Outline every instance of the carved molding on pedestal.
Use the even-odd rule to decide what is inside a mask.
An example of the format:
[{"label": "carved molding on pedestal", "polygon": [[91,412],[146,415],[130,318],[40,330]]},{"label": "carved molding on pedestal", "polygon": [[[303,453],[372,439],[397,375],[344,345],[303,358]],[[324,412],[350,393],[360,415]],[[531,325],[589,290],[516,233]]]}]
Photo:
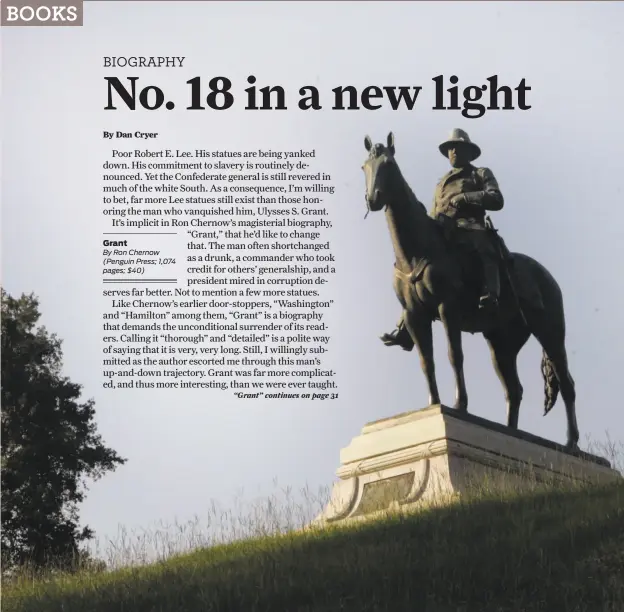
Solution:
[{"label": "carved molding on pedestal", "polygon": [[471,415],[460,415],[445,406],[434,406],[420,411],[410,412],[367,424],[360,435],[341,451],[342,466],[336,471],[340,481],[335,483],[330,503],[314,523],[332,522],[360,518],[386,510],[424,503],[435,503],[461,495],[474,485],[486,482],[493,487],[520,486],[529,482],[562,481],[604,482],[622,477],[605,459],[581,452],[570,453],[558,445],[525,432],[511,431],[502,426]]}]

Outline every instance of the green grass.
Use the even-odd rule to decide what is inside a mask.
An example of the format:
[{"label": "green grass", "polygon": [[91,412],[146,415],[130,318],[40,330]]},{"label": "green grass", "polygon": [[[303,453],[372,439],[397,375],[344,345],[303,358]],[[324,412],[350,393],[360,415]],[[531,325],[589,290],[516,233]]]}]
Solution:
[{"label": "green grass", "polygon": [[624,482],[598,487],[538,487],[533,492],[497,494],[485,491],[446,507],[424,509],[409,515],[396,515],[348,526],[300,531],[253,538],[172,556],[159,562],[98,573],[84,571],[74,575],[32,579],[25,576],[4,584],[3,612],[330,612],[338,611],[437,612],[479,611],[620,612],[624,609]]}]

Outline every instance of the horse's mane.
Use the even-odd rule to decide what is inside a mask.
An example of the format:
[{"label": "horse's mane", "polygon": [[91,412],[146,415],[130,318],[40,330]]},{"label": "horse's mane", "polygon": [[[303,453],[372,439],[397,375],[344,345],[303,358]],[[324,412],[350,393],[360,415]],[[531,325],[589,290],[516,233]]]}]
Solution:
[{"label": "horse's mane", "polygon": [[409,184],[403,175],[403,174],[397,161],[393,157],[395,166],[401,180],[407,196],[408,203],[411,209],[414,209],[414,211],[419,210],[419,212],[424,213],[427,218],[430,218],[427,210],[425,206],[417,197]]},{"label": "horse's mane", "polygon": [[414,232],[422,246],[432,256],[442,248],[439,231],[431,231],[436,224],[425,206],[417,197],[404,176],[396,160],[393,157],[395,169],[402,184],[402,188],[404,192],[407,212],[408,217]]}]

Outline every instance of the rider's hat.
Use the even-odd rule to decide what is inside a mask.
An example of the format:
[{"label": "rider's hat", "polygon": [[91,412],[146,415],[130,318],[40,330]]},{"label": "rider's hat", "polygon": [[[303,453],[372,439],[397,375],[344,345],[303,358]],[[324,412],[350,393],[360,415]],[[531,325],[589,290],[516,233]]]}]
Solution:
[{"label": "rider's hat", "polygon": [[439,145],[440,152],[446,157],[448,157],[448,150],[453,146],[461,145],[469,152],[469,161],[473,161],[480,156],[481,152],[480,148],[474,143],[470,139],[467,133],[460,129],[456,128],[451,131],[450,137],[446,141]]}]

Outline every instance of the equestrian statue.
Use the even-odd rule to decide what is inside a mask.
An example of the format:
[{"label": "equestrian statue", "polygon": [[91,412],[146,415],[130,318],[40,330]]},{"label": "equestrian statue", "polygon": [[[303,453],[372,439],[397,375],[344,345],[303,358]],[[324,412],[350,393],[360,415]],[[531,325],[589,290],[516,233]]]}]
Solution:
[{"label": "equestrian statue", "polygon": [[567,448],[578,449],[579,432],[576,418],[574,382],[569,372],[565,344],[565,322],[562,293],[557,282],[544,266],[527,255],[509,252],[486,213],[503,209],[504,199],[491,169],[472,165],[482,152],[464,130],[456,129],[438,148],[451,164],[451,169],[436,186],[433,207],[430,214],[407,184],[396,161],[394,135],[389,133],[386,144],[374,144],[367,135],[364,143],[369,155],[363,166],[366,182],[367,213],[384,209],[395,253],[394,289],[403,310],[395,331],[380,337],[387,346],[397,345],[409,352],[416,345],[429,391],[429,404],[440,404],[433,355],[432,327],[433,321],[441,321],[446,332],[456,388],[455,410],[468,412],[468,399],[463,368],[462,332],[482,333],[489,345],[494,366],[505,391],[509,429],[517,429],[523,390],[517,371],[517,355],[531,335],[535,336],[543,348],[541,367],[545,385],[545,415],[552,409],[560,391],[567,414]]}]

